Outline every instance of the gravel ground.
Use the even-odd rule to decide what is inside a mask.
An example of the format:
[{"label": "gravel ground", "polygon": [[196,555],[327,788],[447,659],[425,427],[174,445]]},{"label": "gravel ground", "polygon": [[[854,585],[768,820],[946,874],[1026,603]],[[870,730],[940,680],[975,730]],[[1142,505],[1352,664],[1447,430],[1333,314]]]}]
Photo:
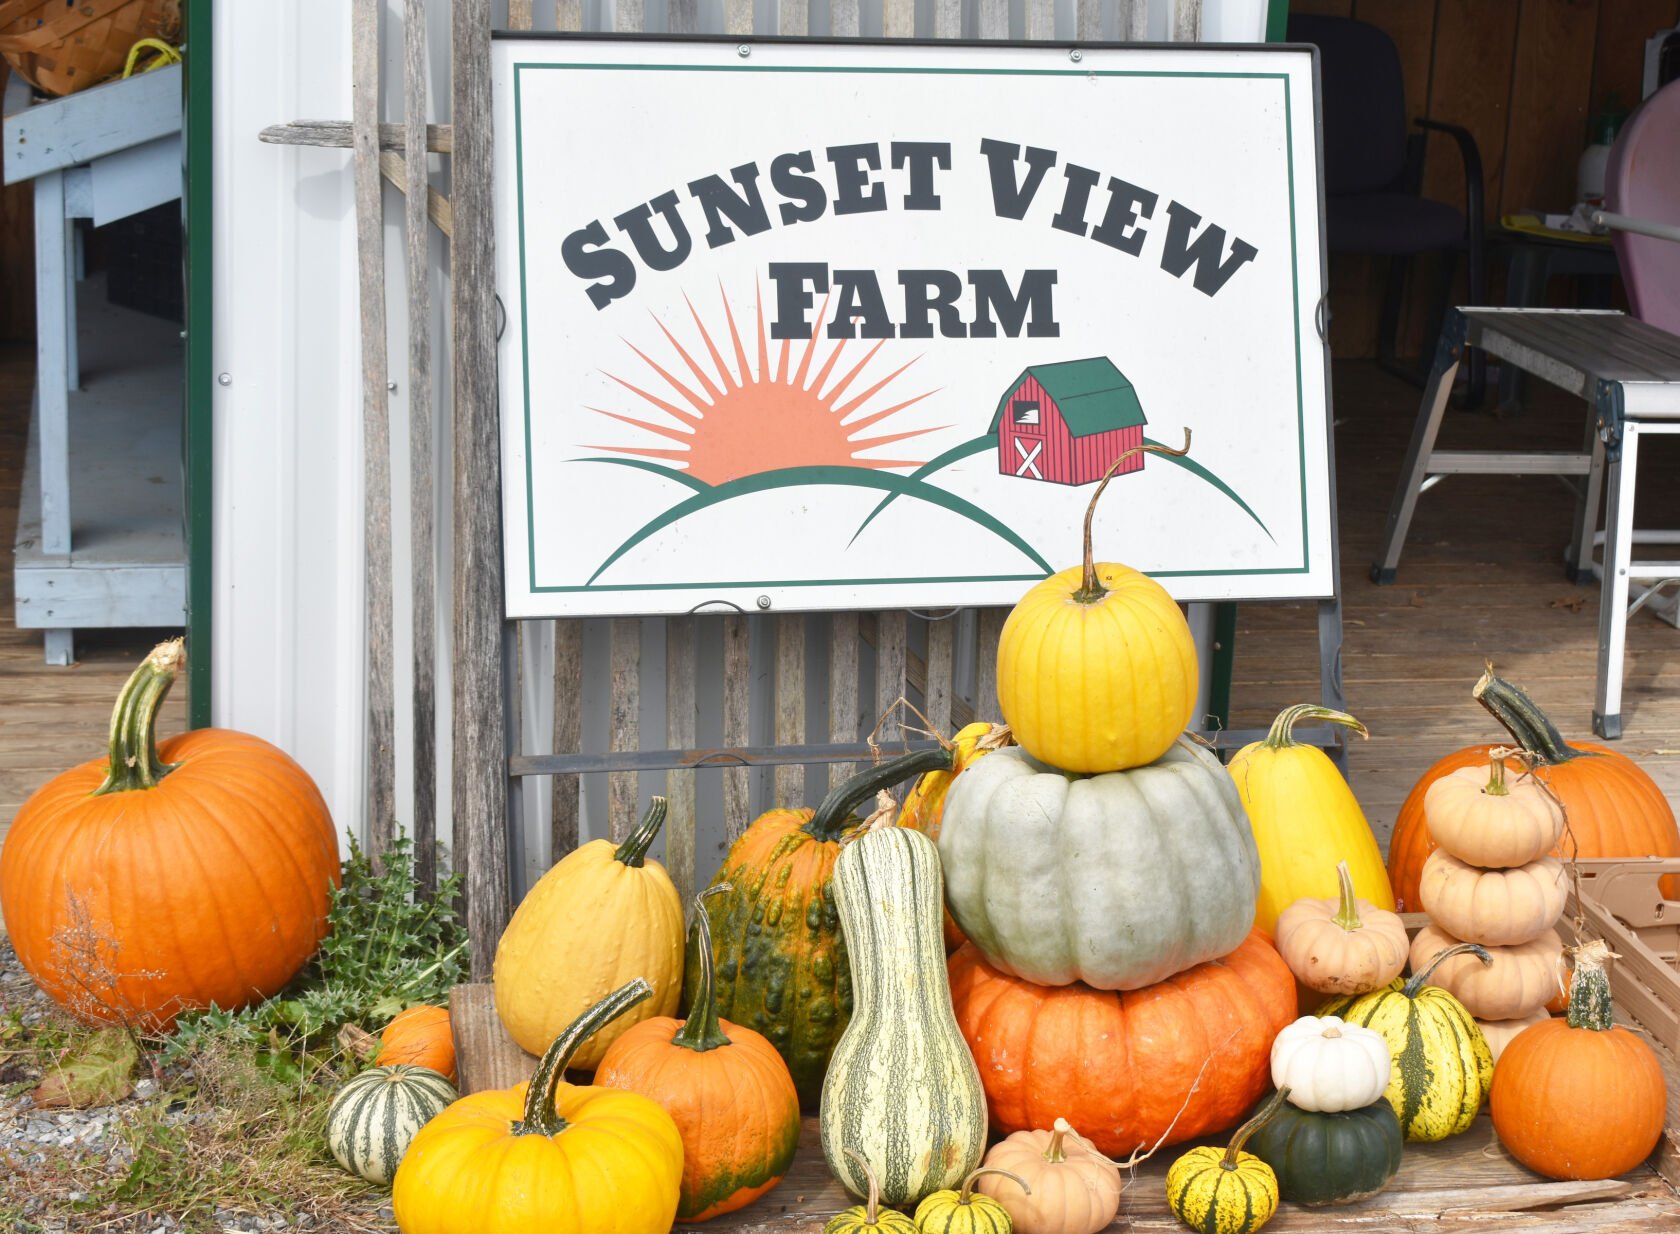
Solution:
[{"label": "gravel ground", "polygon": [[262,1232],[305,1229],[329,1234],[395,1231],[388,1203],[368,1203],[341,1220],[267,1212],[216,1211],[187,1222],[167,1213],[136,1214],[115,1203],[96,1209],[74,1209],[93,1191],[107,1191],[129,1172],[135,1154],[121,1134],[126,1121],[142,1114],[177,1123],[195,1116],[161,1090],[155,1078],[138,1078],[132,1096],[111,1106],[76,1110],[36,1109],[28,1093],[41,1078],[35,1037],[59,1023],[56,1011],[20,966],[8,939],[0,935],[0,1232],[7,1234],[69,1234],[172,1234],[176,1231]]}]

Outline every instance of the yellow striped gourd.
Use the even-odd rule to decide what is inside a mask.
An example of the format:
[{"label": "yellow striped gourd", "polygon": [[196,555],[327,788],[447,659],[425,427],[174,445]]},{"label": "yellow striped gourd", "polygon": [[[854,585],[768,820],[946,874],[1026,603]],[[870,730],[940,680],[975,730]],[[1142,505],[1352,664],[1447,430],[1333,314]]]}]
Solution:
[{"label": "yellow striped gourd", "polygon": [[1175,1160],[1167,1171],[1166,1188],[1169,1207],[1183,1223],[1202,1234],[1251,1234],[1262,1227],[1275,1213],[1279,1199],[1278,1183],[1273,1169],[1257,1156],[1241,1150],[1248,1138],[1279,1111],[1290,1090],[1283,1088],[1235,1132],[1226,1150],[1208,1146],[1195,1147]]},{"label": "yellow striped gourd", "polygon": [[974,1192],[974,1183],[979,1177],[989,1174],[1001,1175],[1010,1179],[1027,1195],[1031,1196],[1031,1188],[1020,1176],[997,1167],[983,1166],[971,1172],[963,1181],[960,1190],[940,1190],[924,1198],[915,1210],[914,1221],[919,1234],[1012,1234],[1015,1228],[1012,1216],[1002,1203],[992,1197]]},{"label": "yellow striped gourd", "polygon": [[1460,944],[1440,951],[1424,969],[1409,979],[1357,997],[1332,999],[1320,1009],[1320,1015],[1332,1015],[1379,1032],[1388,1041],[1393,1067],[1385,1095],[1393,1108],[1407,1141],[1438,1141],[1469,1129],[1490,1091],[1494,1067],[1489,1044],[1470,1012],[1447,990],[1426,984],[1435,967],[1451,956],[1467,950],[1489,964],[1488,952],[1476,944]]}]

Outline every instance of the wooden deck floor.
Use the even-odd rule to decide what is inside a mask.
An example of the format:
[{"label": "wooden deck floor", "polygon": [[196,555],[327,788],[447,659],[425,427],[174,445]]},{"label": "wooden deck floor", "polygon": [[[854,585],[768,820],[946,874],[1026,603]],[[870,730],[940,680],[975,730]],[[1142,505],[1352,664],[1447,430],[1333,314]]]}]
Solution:
[{"label": "wooden deck floor", "polygon": [[[1570,494],[1552,477],[1451,477],[1423,496],[1397,585],[1378,588],[1366,579],[1419,398],[1416,390],[1363,362],[1337,365],[1335,391],[1345,633],[1344,674],[1348,706],[1373,732],[1350,756],[1350,776],[1375,831],[1385,842],[1397,807],[1414,780],[1435,758],[1461,745],[1498,736],[1468,692],[1487,661],[1528,689],[1572,738],[1589,736],[1597,640],[1598,591],[1568,583],[1560,562],[1572,515]],[[133,664],[165,631],[79,632],[75,668],[53,670],[42,663],[40,635],[13,626],[11,557],[32,377],[33,350],[11,344],[0,349],[0,699],[0,836],[26,795],[57,770],[101,751],[113,693]],[[1246,606],[1240,614],[1232,723],[1264,725],[1279,706],[1315,696],[1317,663],[1315,614],[1311,605]],[[1642,762],[1675,799],[1680,796],[1680,633],[1644,611],[1630,623],[1623,750]],[[1540,387],[1528,416],[1502,420],[1485,413],[1451,413],[1440,443],[1445,447],[1571,447],[1580,441],[1584,411],[1561,393]],[[1680,495],[1671,440],[1646,445],[1639,520],[1680,527]],[[163,723],[166,733],[184,724],[184,700],[172,697]]]}]

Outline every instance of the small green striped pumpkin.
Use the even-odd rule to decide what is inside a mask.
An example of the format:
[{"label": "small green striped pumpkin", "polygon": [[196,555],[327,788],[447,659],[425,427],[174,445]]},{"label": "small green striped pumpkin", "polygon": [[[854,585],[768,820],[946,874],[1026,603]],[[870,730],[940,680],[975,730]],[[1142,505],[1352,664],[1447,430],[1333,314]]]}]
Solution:
[{"label": "small green striped pumpkin", "polygon": [[1332,1015],[1379,1032],[1389,1044],[1393,1067],[1386,1094],[1407,1141],[1438,1141],[1469,1129],[1490,1092],[1494,1067],[1488,1042],[1469,1011],[1446,989],[1425,984],[1436,966],[1449,956],[1468,950],[1490,963],[1486,950],[1475,944],[1462,944],[1439,952],[1425,969],[1408,979],[1359,996],[1334,998],[1319,1010],[1319,1015]]},{"label": "small green striped pumpkin", "polygon": [[458,1098],[458,1092],[446,1077],[431,1069],[405,1064],[371,1067],[345,1083],[334,1097],[327,1113],[326,1143],[341,1166],[369,1181],[389,1184],[413,1136],[429,1120]]}]

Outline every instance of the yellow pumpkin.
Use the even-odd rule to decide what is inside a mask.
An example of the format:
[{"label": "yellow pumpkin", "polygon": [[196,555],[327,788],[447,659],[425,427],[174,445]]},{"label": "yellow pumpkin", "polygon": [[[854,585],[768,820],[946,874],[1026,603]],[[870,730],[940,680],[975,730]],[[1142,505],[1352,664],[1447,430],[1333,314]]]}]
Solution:
[{"label": "yellow pumpkin", "polygon": [[1150,764],[1164,754],[1192,719],[1198,688],[1198,664],[1193,638],[1182,612],[1167,591],[1147,575],[1124,565],[1094,562],[1091,526],[1097,503],[1113,474],[1113,466],[1089,502],[1084,524],[1083,564],[1050,576],[1030,589],[1009,614],[1001,633],[998,651],[998,701],[1016,740],[1032,757],[1064,771],[1095,774]]},{"label": "yellow pumpkin", "polygon": [[683,1163],[682,1139],[672,1118],[652,1100],[624,1090],[565,1084],[563,1074],[577,1047],[610,1021],[651,996],[650,984],[639,978],[614,991],[579,1016],[549,1047],[529,1084],[476,1093],[450,1104],[415,1134],[393,1180],[392,1207],[401,1234],[459,1234],[463,1231],[586,1230],[593,1234],[666,1234],[676,1214]]},{"label": "yellow pumpkin", "polygon": [[1226,1150],[1210,1146],[1195,1147],[1174,1161],[1168,1169],[1166,1183],[1169,1207],[1183,1223],[1202,1234],[1253,1234],[1275,1214],[1279,1199],[1277,1178],[1271,1167],[1255,1155],[1240,1151],[1251,1135],[1278,1112],[1290,1090],[1281,1088],[1254,1116],[1237,1130]]},{"label": "yellow pumpkin", "polygon": [[1408,937],[1401,917],[1355,897],[1349,867],[1344,860],[1337,865],[1339,897],[1325,899],[1302,897],[1285,908],[1276,922],[1276,948],[1300,983],[1316,993],[1358,995],[1388,984],[1404,970],[1408,956]]},{"label": "yellow pumpkin", "polygon": [[864,1204],[845,1209],[828,1220],[823,1227],[823,1234],[918,1234],[917,1225],[911,1217],[891,1209],[880,1209],[878,1181],[868,1162],[849,1147],[845,1152],[862,1170],[867,1180],[868,1193]]},{"label": "yellow pumpkin", "polygon": [[620,846],[601,838],[581,846],[552,867],[523,899],[499,941],[493,971],[495,1006],[511,1038],[531,1054],[541,1054],[563,1027],[633,976],[645,978],[653,989],[651,1000],[583,1042],[569,1065],[581,1070],[595,1070],[610,1045],[627,1029],[648,1018],[674,1016],[682,993],[684,929],[682,901],[664,868],[645,856],[667,815],[665,798],[654,797],[641,823]]},{"label": "yellow pumpkin", "polygon": [[1261,884],[1254,926],[1275,936],[1278,917],[1287,906],[1304,897],[1338,898],[1337,863],[1346,861],[1355,893],[1378,909],[1393,911],[1395,903],[1380,848],[1346,779],[1321,749],[1294,741],[1292,728],[1302,720],[1315,719],[1344,726],[1366,738],[1367,729],[1351,715],[1319,706],[1299,703],[1280,712],[1264,740],[1244,746],[1228,764],[1248,814],[1261,861]]},{"label": "yellow pumpkin", "polygon": [[914,1221],[919,1234],[1013,1234],[1014,1224],[1010,1210],[989,1195],[974,1193],[974,1184],[981,1175],[1003,1175],[1013,1180],[1022,1191],[1030,1195],[1030,1185],[1019,1176],[996,1167],[981,1166],[965,1177],[959,1190],[945,1189],[934,1192],[923,1199],[914,1210]]}]

